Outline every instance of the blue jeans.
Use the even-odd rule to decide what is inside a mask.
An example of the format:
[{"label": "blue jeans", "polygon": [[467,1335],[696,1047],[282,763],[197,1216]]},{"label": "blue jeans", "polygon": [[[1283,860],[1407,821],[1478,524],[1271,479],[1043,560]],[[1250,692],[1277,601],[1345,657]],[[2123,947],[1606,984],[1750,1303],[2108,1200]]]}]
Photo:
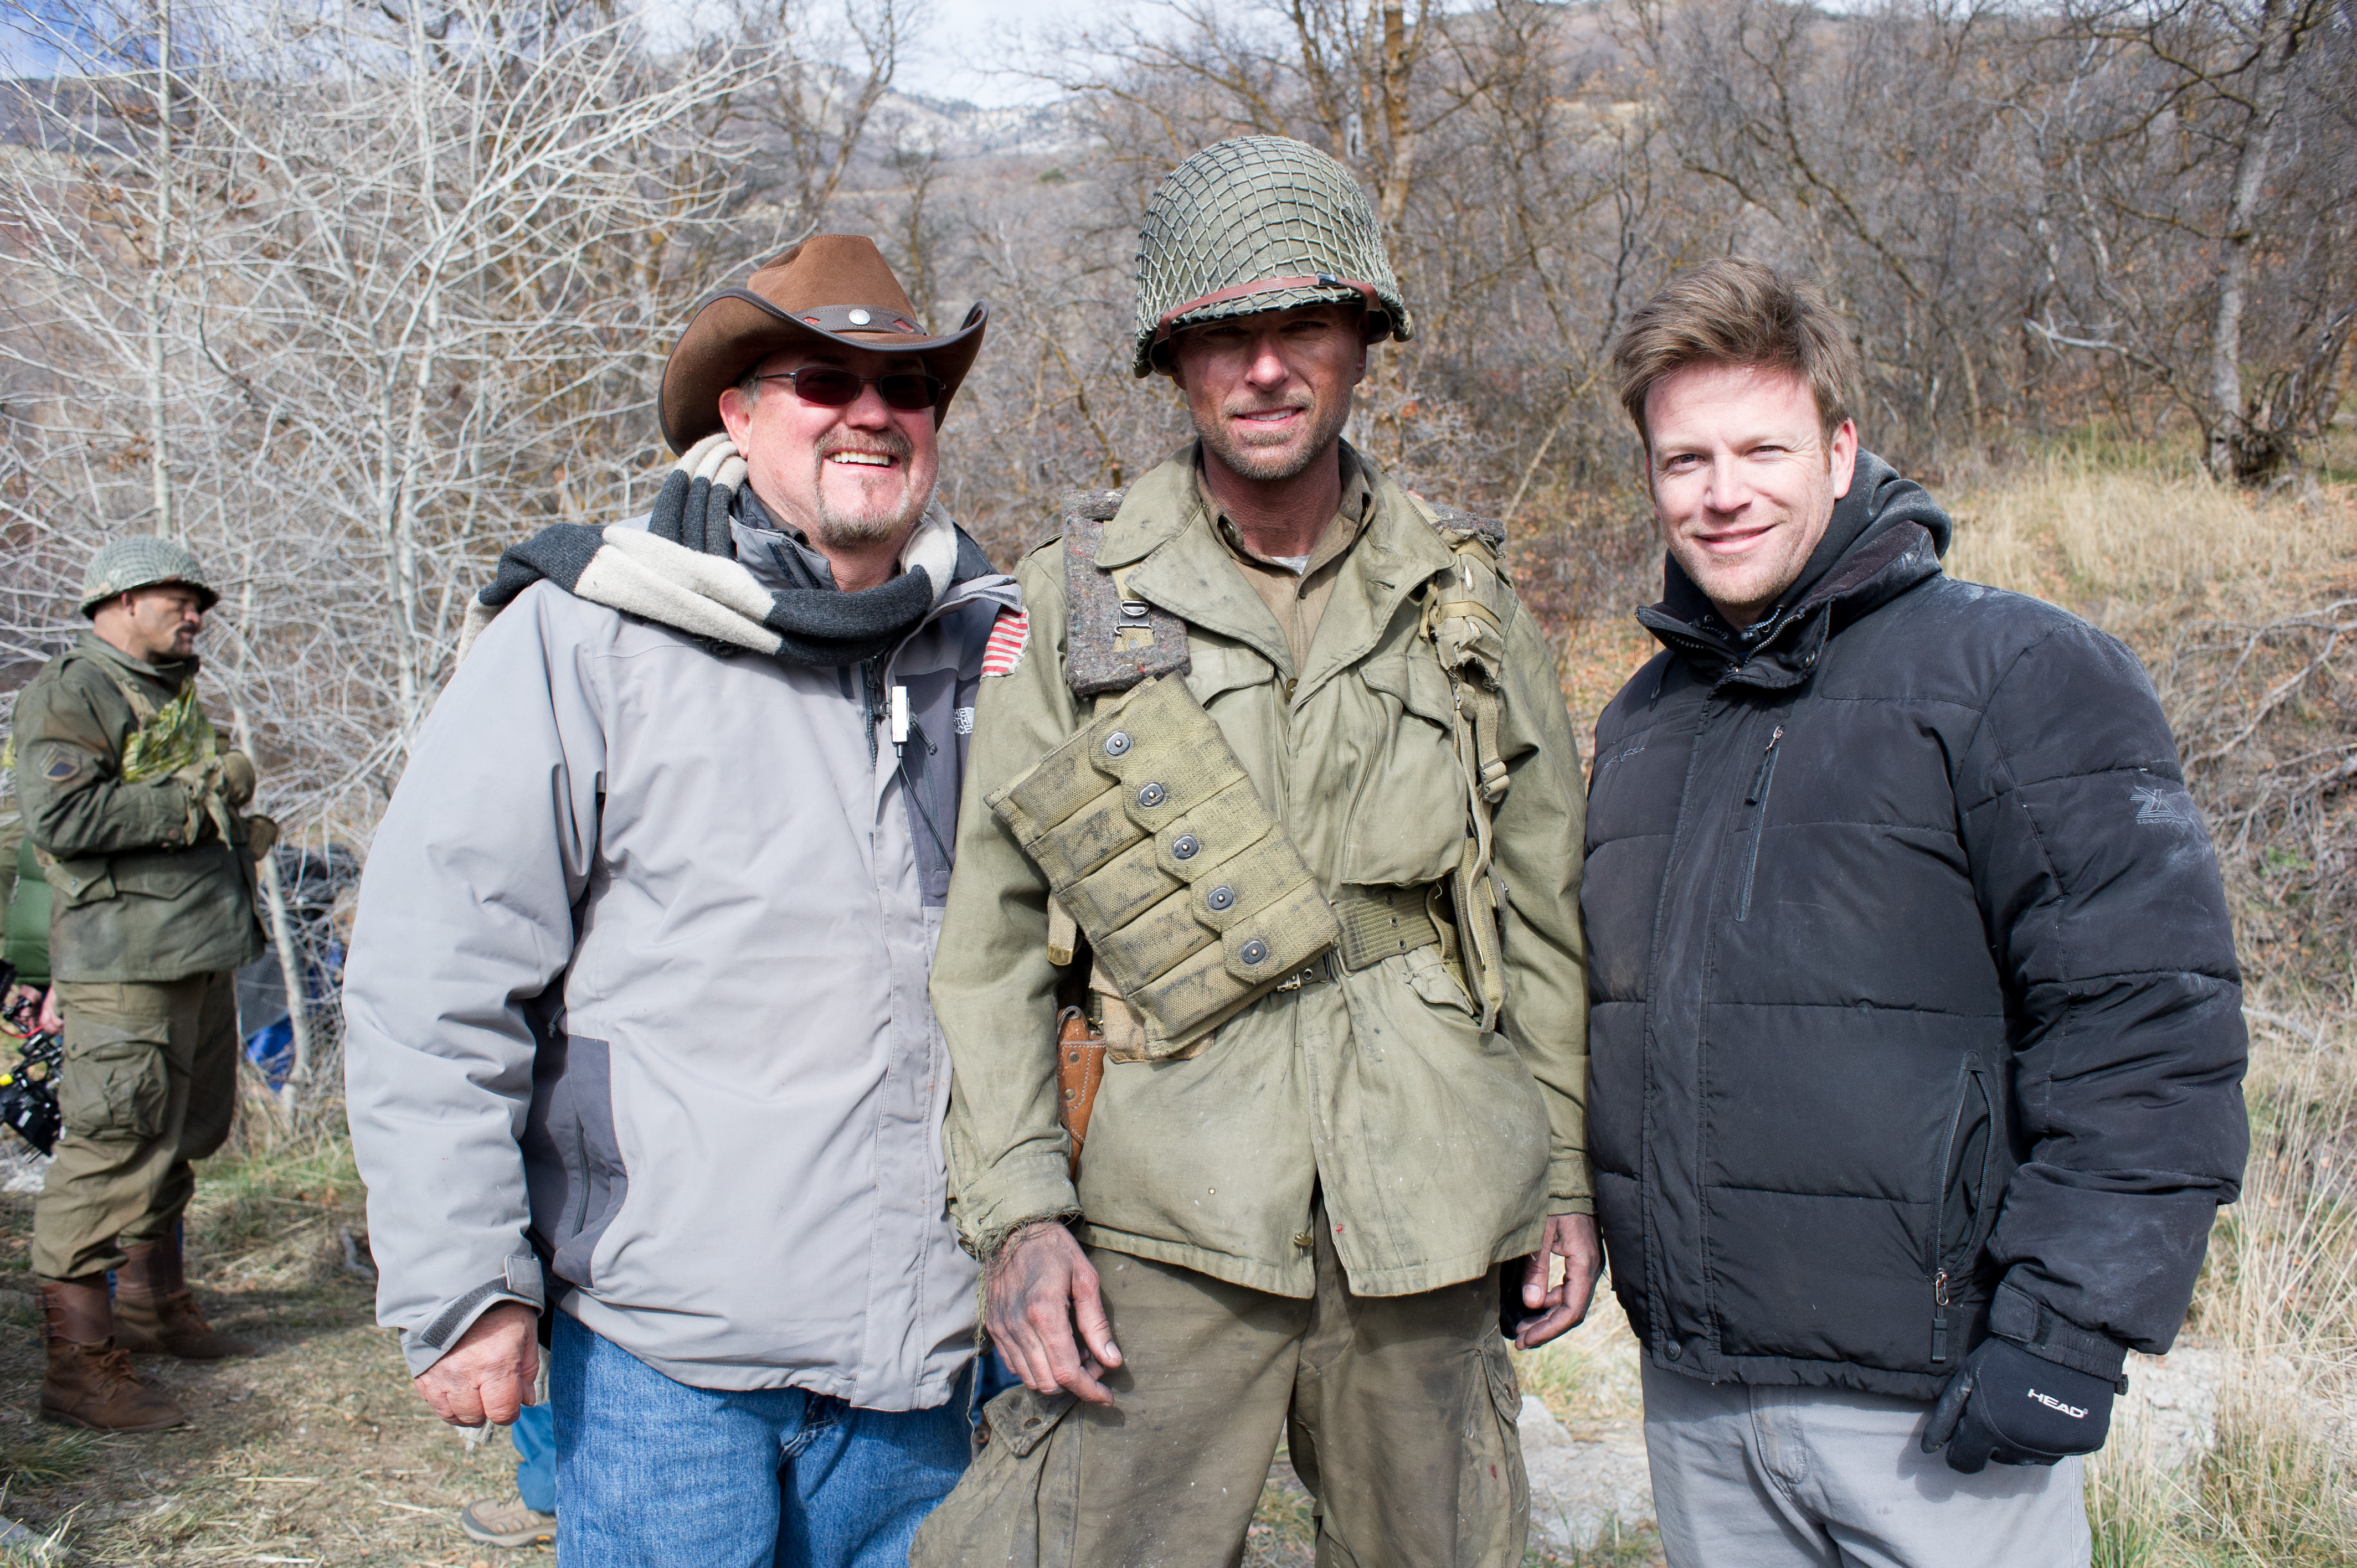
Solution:
[{"label": "blue jeans", "polygon": [[964,1472],[970,1451],[968,1372],[943,1407],[897,1414],[856,1409],[837,1399],[791,1389],[735,1392],[694,1389],[665,1377],[562,1313],[554,1320],[550,1392],[557,1436],[558,1554],[565,1568],[904,1568],[915,1530]]},{"label": "blue jeans", "polygon": [[555,1513],[556,1466],[553,1409],[547,1404],[523,1406],[510,1431],[510,1439],[519,1457],[515,1477],[519,1496],[526,1507],[544,1514]]}]

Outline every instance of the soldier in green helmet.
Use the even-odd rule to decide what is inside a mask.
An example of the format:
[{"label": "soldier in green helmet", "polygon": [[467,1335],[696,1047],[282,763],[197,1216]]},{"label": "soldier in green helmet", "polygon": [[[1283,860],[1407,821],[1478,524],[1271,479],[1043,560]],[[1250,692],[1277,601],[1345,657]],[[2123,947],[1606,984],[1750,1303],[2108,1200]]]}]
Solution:
[{"label": "soldier in green helmet", "polygon": [[191,1165],[221,1146],[232,1115],[237,1050],[232,971],[262,954],[253,863],[276,836],[269,819],[244,813],[255,784],[251,760],[221,746],[196,699],[196,639],[217,595],[190,553],[163,538],[134,535],[109,542],[91,560],[80,607],[92,626],[39,672],[17,700],[11,746],[25,831],[52,896],[49,961],[66,1033],[59,1098],[66,1126],[36,1210],[31,1267],[42,1284],[49,1357],[40,1403],[45,1418],[99,1430],[137,1433],[178,1424],[184,1412],[133,1370],[130,1350],[210,1360],[252,1348],[210,1329],[190,1298],[183,1275],[180,1221],[195,1186]]},{"label": "soldier in green helmet", "polygon": [[1520,1564],[1528,1518],[1505,1323],[1533,1347],[1582,1318],[1598,1270],[1587,1152],[1581,768],[1548,648],[1502,575],[1498,525],[1415,498],[1340,436],[1372,345],[1414,329],[1368,201],[1340,164],[1297,141],[1249,136],[1207,147],[1166,177],[1147,212],[1138,248],[1135,372],[1167,375],[1187,402],[1198,436],[1125,492],[1070,499],[1060,536],[1020,566],[1028,623],[984,668],[953,878],[931,988],[954,1068],[947,1135],[952,1208],[967,1245],[985,1260],[987,1333],[1022,1383],[990,1403],[981,1459],[919,1535],[913,1564],[1234,1563],[1280,1436],[1317,1503],[1320,1563]]}]

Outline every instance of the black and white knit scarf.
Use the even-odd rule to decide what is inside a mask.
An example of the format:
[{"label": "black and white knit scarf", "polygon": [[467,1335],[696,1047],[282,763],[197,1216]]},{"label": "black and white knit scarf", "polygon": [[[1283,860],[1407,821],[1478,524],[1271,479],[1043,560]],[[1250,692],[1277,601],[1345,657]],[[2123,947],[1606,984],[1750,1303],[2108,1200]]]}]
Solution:
[{"label": "black and white knit scarf", "polygon": [[496,578],[468,604],[457,650],[462,660],[490,620],[530,584],[545,579],[576,596],[718,643],[773,655],[788,662],[817,666],[855,665],[885,651],[914,629],[950,586],[958,566],[959,539],[954,525],[938,502],[930,503],[903,553],[904,572],[876,588],[845,593],[822,581],[794,551],[780,551],[779,564],[796,585],[773,592],[737,560],[729,521],[747,467],[725,433],[706,437],[682,456],[660,492],[646,527],[554,523],[500,555]]}]

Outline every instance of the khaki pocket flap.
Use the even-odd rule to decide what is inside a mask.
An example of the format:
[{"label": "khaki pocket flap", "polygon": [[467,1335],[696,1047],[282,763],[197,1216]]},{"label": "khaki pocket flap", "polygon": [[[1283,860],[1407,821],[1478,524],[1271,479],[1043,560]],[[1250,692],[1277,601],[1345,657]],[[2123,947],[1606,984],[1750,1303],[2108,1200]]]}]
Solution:
[{"label": "khaki pocket flap", "polygon": [[[1226,932],[1260,918],[1272,906],[1283,903],[1310,880],[1306,867],[1288,840],[1275,840],[1237,856],[1215,876],[1208,876],[1192,885],[1189,904],[1197,918],[1214,930]],[[1327,940],[1339,940],[1340,928],[1325,900],[1312,889],[1311,896],[1317,907],[1309,920],[1318,929],[1333,933]]]},{"label": "khaki pocket flap", "polygon": [[197,849],[119,857],[113,867],[113,886],[119,894],[168,899],[182,898],[199,884],[221,874],[225,863],[219,845],[207,844]]},{"label": "khaki pocket flap", "polygon": [[1121,853],[1084,878],[1067,886],[1060,895],[1073,918],[1086,929],[1119,929],[1157,903],[1184,889],[1184,882],[1168,875],[1161,864],[1164,857],[1156,843],[1142,841]]},{"label": "khaki pocket flap", "polygon": [[[1506,1342],[1501,1336],[1493,1340],[1484,1339],[1482,1356],[1492,1401],[1500,1419],[1510,1432],[1518,1429],[1522,1401],[1519,1380]],[[1518,1259],[1503,1266],[1520,1268]]]},{"label": "khaki pocket flap", "polygon": [[[1198,882],[1277,831],[1275,820],[1260,800],[1250,779],[1241,779],[1155,834],[1155,857],[1167,874],[1184,882]],[[1193,840],[1184,858],[1177,853],[1182,840]]]},{"label": "khaki pocket flap", "polygon": [[[1060,897],[1067,895],[1077,884],[1146,836],[1145,832],[1129,819],[1116,786],[1101,792],[1098,797],[1038,839],[1024,844]],[[1067,897],[1067,908],[1086,925],[1077,908]]]},{"label": "khaki pocket flap", "polygon": [[1003,1444],[1006,1453],[1017,1459],[1028,1457],[1051,1433],[1078,1401],[1069,1391],[1045,1397],[1020,1384],[995,1397],[984,1408],[985,1418],[991,1431],[991,1446]]},{"label": "khaki pocket flap", "polygon": [[59,859],[36,852],[46,881],[54,892],[64,899],[68,908],[114,897],[116,890],[107,856],[96,856]]},{"label": "khaki pocket flap", "polygon": [[1292,890],[1248,918],[1233,922],[1222,935],[1222,943],[1227,972],[1248,984],[1276,981],[1334,946],[1340,939],[1339,924],[1315,883],[1306,878]]},{"label": "khaki pocket flap", "polygon": [[1081,745],[1085,733],[1066,741],[1024,774],[986,799],[992,810],[1027,848],[1088,802],[1104,792],[1107,780],[1089,764]]},{"label": "khaki pocket flap", "polygon": [[1137,1059],[1160,1060],[1176,1057],[1259,993],[1257,988],[1239,986],[1228,969],[1222,949],[1211,938],[1205,947],[1143,988],[1130,993],[1147,1019],[1147,1039]]},{"label": "khaki pocket flap", "polygon": [[1405,710],[1448,729],[1454,726],[1455,697],[1448,676],[1421,640],[1412,648],[1372,657],[1361,667],[1361,679],[1369,688],[1397,697]]},{"label": "khaki pocket flap", "polygon": [[1150,1000],[1161,977],[1217,941],[1217,933],[1195,916],[1192,908],[1200,897],[1181,887],[1119,928],[1090,938],[1099,963],[1120,989],[1150,1015],[1156,1010]]}]

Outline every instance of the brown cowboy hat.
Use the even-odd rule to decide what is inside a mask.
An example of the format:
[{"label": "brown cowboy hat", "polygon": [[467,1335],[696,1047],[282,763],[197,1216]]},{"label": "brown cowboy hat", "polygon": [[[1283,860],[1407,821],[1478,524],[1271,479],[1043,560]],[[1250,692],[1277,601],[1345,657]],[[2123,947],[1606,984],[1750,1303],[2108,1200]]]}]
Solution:
[{"label": "brown cowboy hat", "polygon": [[770,354],[794,344],[824,341],[856,349],[917,356],[947,388],[933,412],[937,427],[981,347],[988,313],[986,303],[974,303],[957,332],[931,336],[872,240],[863,235],[823,234],[807,238],[753,273],[743,286],[720,287],[698,303],[663,371],[658,398],[662,435],[676,453],[722,428],[717,404],[720,393]]}]

